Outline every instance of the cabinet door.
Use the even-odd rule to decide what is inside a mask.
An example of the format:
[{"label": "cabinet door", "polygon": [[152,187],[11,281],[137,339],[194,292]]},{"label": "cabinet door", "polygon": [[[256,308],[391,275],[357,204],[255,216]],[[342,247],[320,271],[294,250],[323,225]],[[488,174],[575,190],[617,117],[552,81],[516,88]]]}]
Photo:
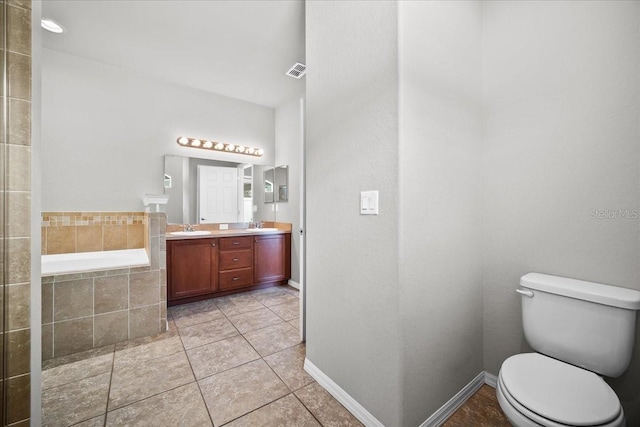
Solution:
[{"label": "cabinet door", "polygon": [[217,288],[218,273],[217,268],[217,258],[218,243],[217,239],[191,239],[189,240],[178,240],[170,241],[167,249],[169,281],[168,285],[169,293],[169,298],[174,299],[204,294],[214,292]]},{"label": "cabinet door", "polygon": [[254,237],[254,274],[256,283],[262,283],[282,281],[290,278],[290,235],[286,234],[259,236]]}]

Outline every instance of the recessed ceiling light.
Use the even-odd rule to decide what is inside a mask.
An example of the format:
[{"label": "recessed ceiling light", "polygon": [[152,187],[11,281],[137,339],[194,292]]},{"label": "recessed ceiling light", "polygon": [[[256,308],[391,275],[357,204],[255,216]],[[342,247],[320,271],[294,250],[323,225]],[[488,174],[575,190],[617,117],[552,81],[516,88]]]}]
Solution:
[{"label": "recessed ceiling light", "polygon": [[55,21],[51,19],[47,18],[42,18],[41,21],[41,27],[48,31],[59,34],[59,33],[63,33],[65,31],[64,27]]}]

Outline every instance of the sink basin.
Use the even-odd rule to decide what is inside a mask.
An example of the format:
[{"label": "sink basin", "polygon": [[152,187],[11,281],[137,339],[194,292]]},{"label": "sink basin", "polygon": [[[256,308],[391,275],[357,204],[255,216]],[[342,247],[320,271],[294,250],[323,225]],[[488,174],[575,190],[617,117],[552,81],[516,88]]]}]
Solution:
[{"label": "sink basin", "polygon": [[172,232],[168,233],[171,235],[178,236],[199,236],[208,235],[212,233],[210,231],[202,230],[197,230],[195,231],[182,231]]},{"label": "sink basin", "polygon": [[272,232],[280,230],[277,228],[249,228],[251,229],[246,229],[246,231],[251,232]]}]

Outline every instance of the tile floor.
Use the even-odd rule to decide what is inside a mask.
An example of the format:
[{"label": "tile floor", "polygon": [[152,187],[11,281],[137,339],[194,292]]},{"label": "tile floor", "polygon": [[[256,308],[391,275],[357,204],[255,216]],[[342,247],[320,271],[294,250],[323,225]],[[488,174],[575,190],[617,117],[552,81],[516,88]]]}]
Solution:
[{"label": "tile floor", "polygon": [[158,336],[125,342],[45,362],[43,368],[42,420],[46,426],[211,426],[362,426],[357,420],[302,369],[306,347],[300,342],[298,327],[299,306],[297,290],[289,287],[277,287],[228,296],[169,308],[169,331]]},{"label": "tile floor", "polygon": [[494,388],[485,384],[454,413],[443,425],[443,427],[467,427],[471,426],[486,427],[510,427],[511,425],[504,415],[499,405]]}]

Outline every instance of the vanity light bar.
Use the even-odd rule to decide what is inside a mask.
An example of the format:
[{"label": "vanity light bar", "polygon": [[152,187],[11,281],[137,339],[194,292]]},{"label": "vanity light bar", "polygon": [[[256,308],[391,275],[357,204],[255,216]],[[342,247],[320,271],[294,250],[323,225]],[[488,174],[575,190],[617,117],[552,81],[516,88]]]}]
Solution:
[{"label": "vanity light bar", "polygon": [[203,140],[181,136],[177,140],[178,145],[185,147],[190,147],[195,148],[206,149],[214,151],[230,152],[230,153],[250,155],[252,156],[261,157],[264,153],[263,149],[244,146],[207,140]]}]

